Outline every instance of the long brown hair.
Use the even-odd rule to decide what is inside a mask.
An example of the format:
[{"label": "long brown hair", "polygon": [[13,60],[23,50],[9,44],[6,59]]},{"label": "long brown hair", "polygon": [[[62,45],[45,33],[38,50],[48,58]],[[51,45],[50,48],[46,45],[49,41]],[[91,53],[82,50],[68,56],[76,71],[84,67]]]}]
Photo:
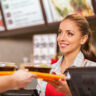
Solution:
[{"label": "long brown hair", "polygon": [[82,35],[82,36],[87,35],[88,35],[88,39],[85,44],[81,46],[81,50],[83,53],[86,59],[93,61],[95,61],[96,63],[96,56],[95,49],[92,43],[92,39],[93,41],[92,36],[92,32],[90,28],[89,24],[85,17],[75,14],[70,14],[72,15],[68,15],[67,18],[66,16],[62,22],[67,19],[72,20],[74,22],[75,22],[79,29]]}]

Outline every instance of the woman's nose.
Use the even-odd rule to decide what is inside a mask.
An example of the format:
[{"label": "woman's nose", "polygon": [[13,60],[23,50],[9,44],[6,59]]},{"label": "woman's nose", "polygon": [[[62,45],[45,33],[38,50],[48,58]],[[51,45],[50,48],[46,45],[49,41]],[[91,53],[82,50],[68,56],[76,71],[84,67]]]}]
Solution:
[{"label": "woman's nose", "polygon": [[67,37],[66,34],[61,34],[60,36],[60,40],[66,40]]}]

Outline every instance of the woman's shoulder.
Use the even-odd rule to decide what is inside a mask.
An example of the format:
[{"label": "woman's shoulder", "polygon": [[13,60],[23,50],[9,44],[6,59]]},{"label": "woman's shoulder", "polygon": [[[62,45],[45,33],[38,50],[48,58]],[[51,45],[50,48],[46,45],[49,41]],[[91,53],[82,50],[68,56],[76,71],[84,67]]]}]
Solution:
[{"label": "woman's shoulder", "polygon": [[55,72],[58,67],[58,63],[54,63],[52,66],[52,68],[50,72],[50,73]]},{"label": "woman's shoulder", "polygon": [[52,65],[52,69],[51,69],[50,73],[54,72],[59,73],[60,71],[60,65],[62,61],[63,57],[63,55],[57,62]]},{"label": "woman's shoulder", "polygon": [[63,56],[61,56],[59,60],[51,66],[53,67],[51,68],[54,68],[59,67],[59,66],[61,63],[63,59]]},{"label": "woman's shoulder", "polygon": [[96,62],[86,59],[85,60],[86,66],[96,66]]}]

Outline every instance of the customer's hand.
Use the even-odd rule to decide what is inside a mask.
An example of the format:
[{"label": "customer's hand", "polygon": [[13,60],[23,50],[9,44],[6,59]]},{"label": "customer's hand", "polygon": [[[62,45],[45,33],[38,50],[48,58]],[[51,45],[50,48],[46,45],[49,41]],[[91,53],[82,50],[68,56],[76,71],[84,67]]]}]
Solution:
[{"label": "customer's hand", "polygon": [[15,72],[11,77],[13,81],[12,80],[13,86],[13,88],[16,89],[25,88],[30,82],[31,84],[32,78],[36,78],[37,76],[34,74],[28,72],[28,70],[19,70]]}]

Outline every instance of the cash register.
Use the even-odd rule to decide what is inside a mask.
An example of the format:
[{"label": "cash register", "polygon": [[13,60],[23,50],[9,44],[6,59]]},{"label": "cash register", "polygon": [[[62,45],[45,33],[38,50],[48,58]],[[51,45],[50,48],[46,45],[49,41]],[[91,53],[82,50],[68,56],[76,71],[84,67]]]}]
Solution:
[{"label": "cash register", "polygon": [[1,96],[39,96],[37,90],[33,89],[35,90],[26,90],[23,89],[19,90],[10,90],[1,94],[0,95]]},{"label": "cash register", "polygon": [[72,94],[72,96],[96,96],[96,67],[83,67],[77,68],[73,67],[75,68],[68,68],[67,71],[69,74],[70,75],[68,79],[67,77],[67,82],[69,86],[70,90]]}]

